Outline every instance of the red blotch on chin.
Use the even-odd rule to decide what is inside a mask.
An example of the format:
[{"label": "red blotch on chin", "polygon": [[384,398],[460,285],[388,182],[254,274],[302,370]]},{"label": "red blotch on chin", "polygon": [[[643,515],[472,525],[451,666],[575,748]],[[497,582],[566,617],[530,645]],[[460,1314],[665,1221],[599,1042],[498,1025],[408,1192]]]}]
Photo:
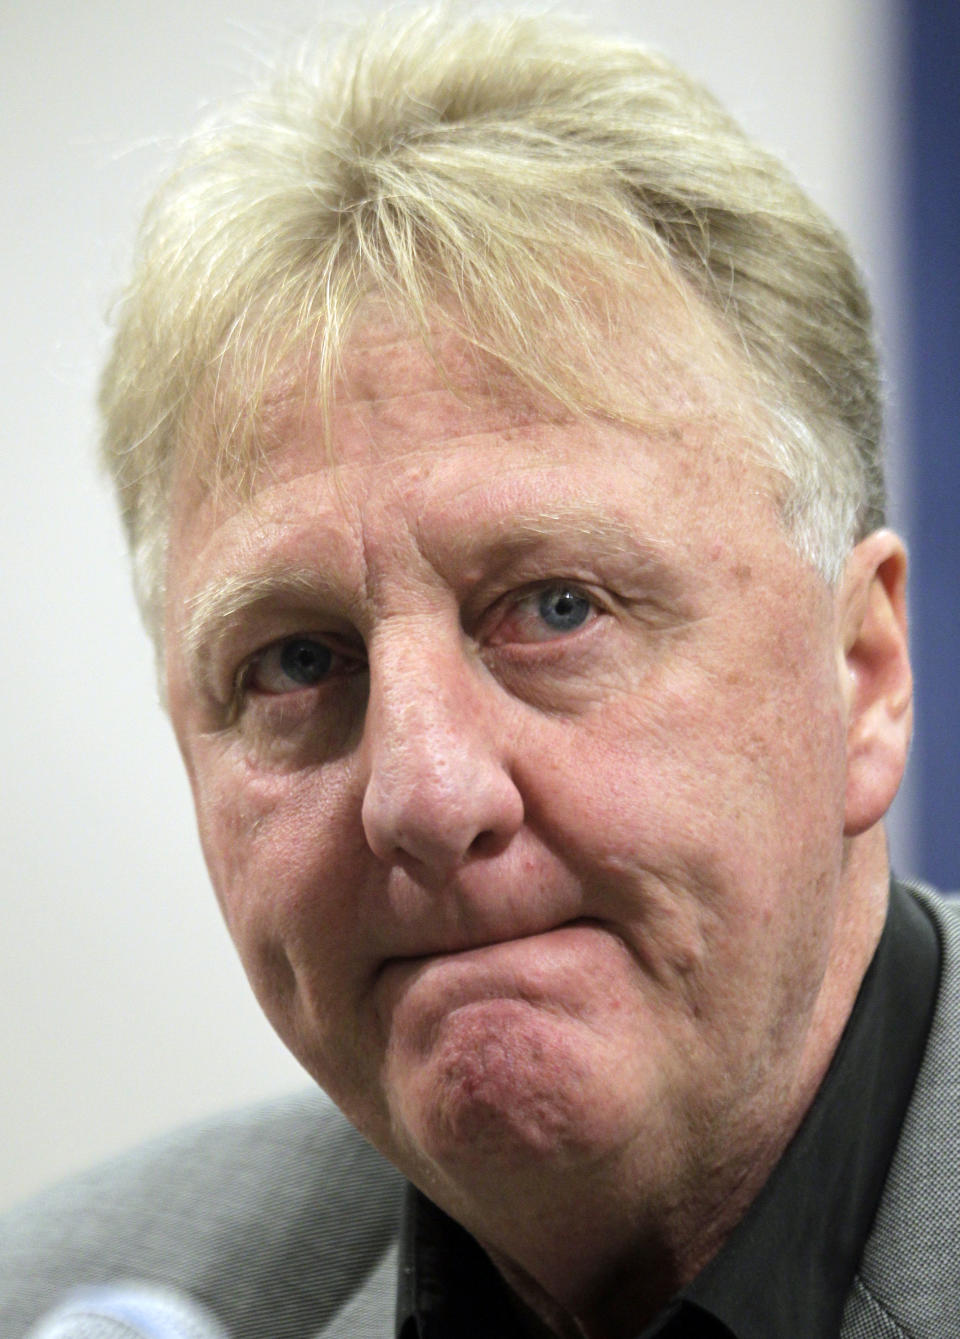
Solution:
[{"label": "red blotch on chin", "polygon": [[455,1010],[445,1018],[428,1053],[413,1055],[400,1044],[392,1046],[387,1058],[388,1090],[392,1090],[396,1117],[431,1160],[444,1164],[554,1157],[592,1147],[591,1119],[583,1100],[591,1087],[585,1065],[569,1035],[569,1021],[525,1001],[501,998],[478,1001]]}]

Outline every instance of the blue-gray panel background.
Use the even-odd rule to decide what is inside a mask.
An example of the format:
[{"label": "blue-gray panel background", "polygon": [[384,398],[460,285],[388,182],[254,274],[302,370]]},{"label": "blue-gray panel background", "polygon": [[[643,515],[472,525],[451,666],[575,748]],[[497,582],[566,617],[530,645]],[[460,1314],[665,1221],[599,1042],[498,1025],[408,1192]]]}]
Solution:
[{"label": "blue-gray panel background", "polygon": [[913,853],[916,872],[945,888],[960,886],[960,708],[957,689],[960,660],[960,346],[960,3],[956,0],[905,0],[907,75],[906,239],[909,311],[907,444],[913,502],[910,541],[913,569],[911,591],[913,655],[918,686],[916,732],[913,760],[916,814]]}]

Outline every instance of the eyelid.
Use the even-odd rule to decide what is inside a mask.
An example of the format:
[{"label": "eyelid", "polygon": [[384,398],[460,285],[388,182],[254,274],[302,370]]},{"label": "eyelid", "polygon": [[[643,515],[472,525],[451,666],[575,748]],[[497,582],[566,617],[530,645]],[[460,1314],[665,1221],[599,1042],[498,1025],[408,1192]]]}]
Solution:
[{"label": "eyelid", "polygon": [[[346,648],[339,639],[328,633],[309,631],[297,631],[272,640],[247,657],[238,668],[234,677],[233,699],[238,709],[247,695],[253,694],[265,698],[281,698],[303,693],[317,692],[327,684],[353,675],[366,667],[366,657],[355,647]],[[289,689],[276,691],[252,684],[253,677],[270,653],[280,653],[285,646],[298,641],[313,641],[330,650],[334,662],[329,673],[315,683],[298,684],[292,680]]]},{"label": "eyelid", "polygon": [[[533,602],[551,590],[567,590],[581,596],[589,603],[593,616],[609,612],[609,603],[590,583],[566,577],[557,577],[537,581],[508,593],[497,600],[490,611],[489,630],[483,633],[482,640],[488,645],[497,645],[496,631],[527,602]],[[552,635],[527,638],[531,644],[544,643],[555,643],[570,639],[583,629],[590,626],[597,620],[592,617],[585,622],[567,630],[554,628]],[[502,644],[508,644],[508,637]]]}]

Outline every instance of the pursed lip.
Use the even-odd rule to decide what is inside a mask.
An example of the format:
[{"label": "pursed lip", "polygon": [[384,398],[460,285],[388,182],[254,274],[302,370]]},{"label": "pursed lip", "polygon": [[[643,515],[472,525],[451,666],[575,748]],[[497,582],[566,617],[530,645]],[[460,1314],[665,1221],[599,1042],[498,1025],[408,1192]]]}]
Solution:
[{"label": "pursed lip", "polygon": [[595,918],[576,918],[510,938],[500,938],[431,952],[391,957],[382,964],[376,984],[376,1009],[385,1034],[400,1026],[394,1038],[403,1037],[412,1044],[428,1046],[443,1022],[476,1007],[530,1008],[556,1016],[590,1018],[620,972],[615,957],[626,948],[616,931]]},{"label": "pursed lip", "polygon": [[378,970],[378,975],[397,967],[412,969],[446,959],[462,958],[530,940],[544,940],[559,932],[576,928],[601,927],[601,922],[595,918],[584,916],[572,918],[539,928],[528,930],[514,934],[471,938],[459,943],[432,946],[415,952],[394,955],[383,960]]}]

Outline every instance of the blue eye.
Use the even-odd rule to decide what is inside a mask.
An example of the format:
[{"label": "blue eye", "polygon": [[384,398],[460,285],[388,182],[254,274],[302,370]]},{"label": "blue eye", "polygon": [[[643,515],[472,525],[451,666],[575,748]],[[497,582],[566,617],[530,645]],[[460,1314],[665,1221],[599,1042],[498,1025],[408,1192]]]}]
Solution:
[{"label": "blue eye", "polygon": [[322,643],[308,638],[296,638],[282,644],[279,655],[279,669],[295,683],[306,686],[315,684],[329,674],[333,661],[333,654],[330,648]]},{"label": "blue eye", "polygon": [[298,690],[317,686],[337,676],[350,673],[357,668],[357,661],[316,637],[306,636],[295,636],[277,642],[266,648],[251,661],[244,678],[245,686],[254,691],[270,695],[288,694]]},{"label": "blue eye", "polygon": [[591,601],[580,591],[575,588],[567,586],[552,586],[544,589],[539,596],[538,611],[545,624],[553,630],[559,632],[574,631],[585,623],[590,616],[593,608]]},{"label": "blue eye", "polygon": [[518,645],[560,640],[595,622],[599,615],[597,602],[591,594],[578,586],[562,581],[556,581],[528,592],[506,606],[487,638],[489,644],[495,646]]}]

